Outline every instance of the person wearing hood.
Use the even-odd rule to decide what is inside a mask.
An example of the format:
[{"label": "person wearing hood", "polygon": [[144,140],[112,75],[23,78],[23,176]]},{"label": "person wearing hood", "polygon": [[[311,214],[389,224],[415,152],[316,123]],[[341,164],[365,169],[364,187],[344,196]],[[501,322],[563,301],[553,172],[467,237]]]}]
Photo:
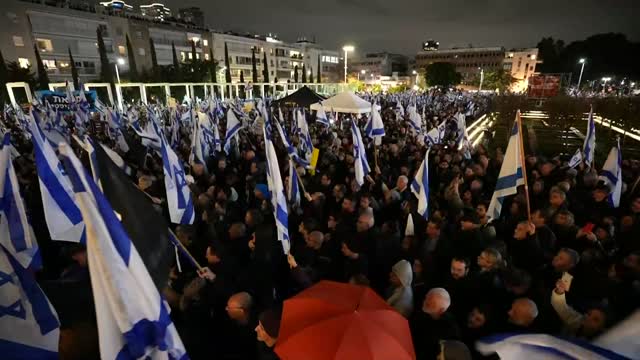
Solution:
[{"label": "person wearing hood", "polygon": [[413,275],[411,265],[407,260],[399,260],[392,268],[389,279],[391,285],[390,296],[386,299],[387,303],[395,309],[407,319],[413,311],[413,294],[412,287]]}]

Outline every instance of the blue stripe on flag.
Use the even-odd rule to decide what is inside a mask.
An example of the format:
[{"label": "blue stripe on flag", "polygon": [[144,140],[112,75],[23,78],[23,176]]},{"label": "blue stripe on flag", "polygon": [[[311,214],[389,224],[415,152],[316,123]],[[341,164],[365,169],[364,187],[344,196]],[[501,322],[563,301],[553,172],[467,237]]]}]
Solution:
[{"label": "blue stripe on flag", "polygon": [[496,186],[495,191],[499,191],[508,188],[517,186],[517,180],[523,178],[522,169],[523,168],[519,167],[516,174],[509,175],[498,179],[496,183]]}]

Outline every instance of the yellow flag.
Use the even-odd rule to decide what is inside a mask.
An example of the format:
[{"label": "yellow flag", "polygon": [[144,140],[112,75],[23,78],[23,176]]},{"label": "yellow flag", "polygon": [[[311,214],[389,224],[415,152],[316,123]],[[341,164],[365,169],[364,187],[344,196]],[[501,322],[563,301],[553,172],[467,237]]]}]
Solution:
[{"label": "yellow flag", "polygon": [[311,175],[315,175],[315,169],[318,161],[319,155],[319,149],[315,148],[314,148],[312,153],[311,164],[310,162],[311,168],[309,171]]}]

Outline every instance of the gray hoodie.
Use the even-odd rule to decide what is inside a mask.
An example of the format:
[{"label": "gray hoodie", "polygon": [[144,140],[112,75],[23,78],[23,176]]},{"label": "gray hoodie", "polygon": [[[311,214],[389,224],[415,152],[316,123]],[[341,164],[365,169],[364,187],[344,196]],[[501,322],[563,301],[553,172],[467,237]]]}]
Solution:
[{"label": "gray hoodie", "polygon": [[402,285],[402,286],[393,288],[391,295],[387,300],[387,303],[394,308],[407,319],[411,314],[413,310],[413,294],[411,286],[413,276],[411,264],[405,260],[400,260],[392,267],[392,271],[399,279]]}]

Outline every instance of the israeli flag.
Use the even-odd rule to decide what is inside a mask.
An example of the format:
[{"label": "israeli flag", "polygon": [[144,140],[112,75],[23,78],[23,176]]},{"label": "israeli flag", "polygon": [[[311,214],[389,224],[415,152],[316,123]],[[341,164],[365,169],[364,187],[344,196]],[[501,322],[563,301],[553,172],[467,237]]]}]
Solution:
[{"label": "israeli flag", "polygon": [[308,126],[305,115],[303,111],[297,110],[297,131],[299,136],[302,141],[301,142],[303,146],[303,151],[305,152],[306,156],[305,156],[307,161],[310,161],[312,154],[314,148],[313,147],[312,139],[309,131]]},{"label": "israeli flag", "polygon": [[458,133],[457,141],[459,151],[465,147],[468,149],[470,147],[469,138],[468,131],[467,133],[466,119],[465,115],[461,113],[457,113],[455,117],[456,118]]},{"label": "israeli flag", "polygon": [[582,161],[583,160],[582,155],[582,149],[578,149],[569,162],[568,165],[570,168],[574,168],[578,166]]},{"label": "israeli flag", "polygon": [[30,268],[36,270],[41,269],[41,261],[38,249],[38,244],[31,226],[28,220],[23,200],[21,196],[18,182],[11,159],[11,154],[10,133],[6,133],[3,138],[2,147],[0,150],[0,235],[0,244],[12,257],[18,261],[23,268]]},{"label": "israeli flag", "polygon": [[374,145],[381,145],[382,141],[382,137],[385,136],[384,124],[375,104],[372,105],[371,115],[368,120],[365,126],[365,132],[366,136],[374,140]]},{"label": "israeli flag", "polygon": [[351,120],[351,125],[354,157],[355,161],[354,165],[355,169],[355,179],[359,186],[363,186],[365,177],[369,174],[370,168],[367,159],[365,148],[360,131],[357,125],[355,120]]},{"label": "israeli flag", "polygon": [[411,190],[418,200],[418,206],[417,211],[425,220],[428,219],[429,213],[429,203],[429,163],[428,161],[429,157],[430,147],[426,153],[423,161],[417,172],[415,177],[411,184]]},{"label": "israeli flag", "polygon": [[0,246],[0,352],[2,359],[58,359],[59,329],[60,324],[56,312],[44,293],[38,285],[32,273],[23,267],[20,261],[16,259],[4,247]]},{"label": "israeli flag", "polygon": [[398,100],[396,104],[396,106],[395,110],[397,118],[403,118],[405,115],[405,111],[400,100]]},{"label": "israeli flag", "polygon": [[231,139],[237,135],[242,126],[240,122],[236,116],[232,108],[227,111],[227,119],[226,126],[227,124],[225,139],[224,150],[227,155],[230,153],[231,147]]},{"label": "israeli flag", "polygon": [[636,310],[633,314],[610,329],[605,333],[596,338],[593,343],[598,346],[614,351],[619,354],[626,356],[631,359],[640,354],[640,310]]},{"label": "israeli flag", "polygon": [[437,144],[441,144],[444,138],[446,130],[446,121],[442,121],[438,126],[431,129],[425,136],[425,143],[429,146],[435,145]]},{"label": "israeli flag", "polygon": [[300,206],[301,197],[300,195],[300,191],[296,167],[292,159],[289,159],[289,178],[287,192],[289,203],[292,205]]},{"label": "israeli flag", "polygon": [[186,351],[169,315],[170,309],[156,288],[140,256],[109,203],[68,146],[61,145],[61,154],[73,186],[76,200],[80,206],[83,218],[87,226],[87,252],[91,282],[94,298],[99,337],[100,356],[104,359],[187,359]]},{"label": "israeli flag", "polygon": [[79,208],[73,199],[73,190],[69,179],[53,148],[46,139],[36,120],[37,114],[32,112],[29,125],[34,149],[36,166],[44,212],[49,232],[52,239],[66,241],[84,243],[85,233],[85,228]]},{"label": "israeli flag", "polygon": [[523,165],[521,161],[521,137],[519,133],[519,128],[518,121],[515,121],[511,134],[497,182],[496,187],[491,200],[487,214],[491,219],[497,219],[499,218],[504,198],[517,193],[517,187],[524,184],[523,169]]},{"label": "israeli flag", "polygon": [[588,121],[587,133],[584,141],[583,148],[583,154],[584,152],[583,160],[586,166],[591,167],[594,159],[595,145],[596,138],[595,131],[595,124],[593,116],[593,112],[592,108],[589,114]]},{"label": "israeli flag", "polygon": [[411,126],[411,127],[416,134],[418,134],[422,132],[422,121],[418,113],[415,105],[412,105],[407,108],[409,115],[409,122]]},{"label": "israeli flag", "polygon": [[206,170],[207,169],[206,162],[206,158],[209,154],[210,149],[209,147],[209,143],[207,142],[203,127],[199,119],[197,118],[192,120],[193,126],[191,145],[191,152],[189,160],[190,164],[197,163],[202,164]]},{"label": "israeli flag", "polygon": [[480,339],[476,344],[476,347],[479,352],[485,355],[497,353],[502,360],[518,360],[522,359],[533,360],[557,360],[578,359],[601,360],[611,359],[612,360],[622,360],[627,358],[607,349],[595,345],[582,340],[559,337],[545,334],[501,334]]},{"label": "israeli flag", "polygon": [[212,111],[210,111],[207,115],[209,116],[209,120],[211,125],[211,129],[213,137],[213,149],[218,152],[221,151],[221,146],[222,146],[219,129],[218,126],[218,118],[217,114],[213,108],[212,107]]},{"label": "israeli flag", "polygon": [[305,159],[302,159],[297,152],[296,148],[293,145],[292,146],[288,137],[282,128],[279,122],[275,121],[270,124],[275,126],[279,134],[284,146],[287,150],[290,159],[294,160],[297,164],[305,167],[306,168],[310,168],[310,162]]},{"label": "israeli flag", "polygon": [[323,107],[321,106],[319,110],[317,110],[316,117],[316,122],[328,127],[330,126],[330,122],[329,119],[326,114]]},{"label": "israeli flag", "polygon": [[611,149],[603,167],[599,179],[603,180],[610,188],[609,201],[611,205],[615,208],[619,207],[622,189],[622,172],[621,167],[622,161],[619,138],[617,140],[617,145]]},{"label": "israeli flag", "polygon": [[115,142],[121,150],[125,153],[129,151],[129,147],[126,141],[122,132],[123,125],[122,122],[122,118],[119,112],[115,111],[108,110],[106,118],[109,126],[109,133],[111,138],[115,140]]},{"label": "israeli flag", "polygon": [[182,165],[178,157],[168,144],[163,134],[157,129],[160,134],[161,146],[161,153],[163,161],[164,179],[167,196],[167,201],[171,222],[177,224],[192,224],[194,220],[195,216],[194,208],[190,190],[186,180],[186,175]]},{"label": "israeli flag", "polygon": [[271,192],[271,199],[277,231],[277,236],[282,245],[284,253],[288,254],[290,250],[290,240],[288,232],[288,211],[284,187],[282,181],[276,152],[272,140],[272,136],[271,125],[267,117],[265,120],[265,125],[263,128],[263,132],[265,143],[265,149],[267,164],[267,180],[269,189]]}]

